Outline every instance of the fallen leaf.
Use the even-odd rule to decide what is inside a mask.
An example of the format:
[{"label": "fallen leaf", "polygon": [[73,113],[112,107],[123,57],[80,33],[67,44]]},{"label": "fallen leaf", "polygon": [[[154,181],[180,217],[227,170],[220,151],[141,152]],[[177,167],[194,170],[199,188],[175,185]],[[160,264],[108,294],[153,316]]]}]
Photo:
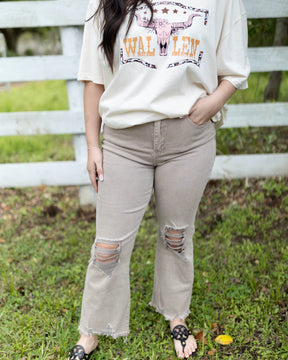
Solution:
[{"label": "fallen leaf", "polygon": [[215,354],[217,350],[214,348],[213,349],[208,351],[208,355],[214,355]]},{"label": "fallen leaf", "polygon": [[203,336],[203,332],[201,329],[200,333],[199,331],[195,337],[195,339],[199,340],[200,342],[202,340]]},{"label": "fallen leaf", "polygon": [[199,341],[203,341],[205,345],[206,343],[207,345],[207,341],[205,337],[203,337],[203,331],[201,330],[196,334],[195,339]]},{"label": "fallen leaf", "polygon": [[225,335],[223,334],[216,337],[215,341],[220,344],[223,345],[228,345],[233,342],[232,336],[231,338],[229,335]]}]

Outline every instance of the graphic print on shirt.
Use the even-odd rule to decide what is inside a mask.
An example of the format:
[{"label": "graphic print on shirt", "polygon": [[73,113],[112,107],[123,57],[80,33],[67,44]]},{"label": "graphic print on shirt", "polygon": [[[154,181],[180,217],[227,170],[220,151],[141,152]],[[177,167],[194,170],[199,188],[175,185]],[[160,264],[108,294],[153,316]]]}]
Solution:
[{"label": "graphic print on shirt", "polygon": [[192,27],[195,19],[202,17],[200,22],[202,26],[206,26],[208,22],[209,10],[189,6],[182,3],[171,1],[161,1],[152,3],[153,7],[153,20],[149,26],[150,15],[150,11],[146,4],[137,8],[135,14],[135,19],[137,35],[125,38],[120,49],[120,59],[122,64],[126,64],[136,62],[153,69],[158,68],[156,59],[163,56],[168,56],[171,61],[165,67],[170,68],[188,63],[191,63],[199,67],[203,56],[203,51],[200,50],[200,39],[189,36],[181,35],[181,31]]}]

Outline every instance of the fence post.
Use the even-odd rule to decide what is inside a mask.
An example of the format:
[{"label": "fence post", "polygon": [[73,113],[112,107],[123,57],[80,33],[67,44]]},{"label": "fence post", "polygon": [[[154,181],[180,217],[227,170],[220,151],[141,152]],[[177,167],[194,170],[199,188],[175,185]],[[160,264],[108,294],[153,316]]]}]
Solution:
[{"label": "fence post", "polygon": [[[74,26],[76,27],[61,27],[60,30],[63,55],[70,56],[80,56],[83,33],[83,28]],[[66,80],[67,87],[67,91],[70,111],[83,111],[83,84],[75,80]],[[87,157],[87,146],[85,134],[77,134],[73,136],[75,159],[78,162],[84,162],[86,167]],[[80,205],[85,205],[90,204],[96,207],[96,197],[97,195],[92,185],[80,185],[79,190],[79,195]]]},{"label": "fence post", "polygon": [[[0,56],[2,57],[6,57],[7,55],[7,47],[5,38],[4,34],[0,32]],[[10,84],[8,81],[6,84],[6,90],[9,91],[10,91]]]}]

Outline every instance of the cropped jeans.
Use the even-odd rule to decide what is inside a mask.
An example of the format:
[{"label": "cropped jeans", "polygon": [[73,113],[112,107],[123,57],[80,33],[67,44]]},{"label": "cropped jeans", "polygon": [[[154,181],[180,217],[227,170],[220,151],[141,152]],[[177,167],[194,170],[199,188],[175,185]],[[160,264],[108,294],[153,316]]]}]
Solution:
[{"label": "cropped jeans", "polygon": [[95,334],[116,337],[129,335],[130,297],[129,270],[130,259],[138,229],[154,189],[158,224],[158,238],[156,246],[153,293],[150,305],[168,320],[178,318],[185,319],[189,313],[194,276],[193,251],[194,222],[200,200],[211,173],[216,154],[215,126],[211,120],[202,125],[194,124],[190,118],[182,118],[166,119],[122,129],[114,129],[104,124],[102,141],[104,181],[98,183],[98,189],[96,219],[96,234],[86,275],[82,304],[79,332],[84,335]]}]

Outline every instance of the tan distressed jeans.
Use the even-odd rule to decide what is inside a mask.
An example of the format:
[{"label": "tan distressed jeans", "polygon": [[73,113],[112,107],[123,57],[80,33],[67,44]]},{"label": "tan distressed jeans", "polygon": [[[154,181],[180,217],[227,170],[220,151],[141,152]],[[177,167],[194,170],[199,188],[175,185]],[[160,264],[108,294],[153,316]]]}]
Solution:
[{"label": "tan distressed jeans", "polygon": [[98,183],[96,226],[96,234],[87,271],[83,296],[79,333],[86,335],[90,334],[107,335],[115,337],[129,335],[130,298],[129,267],[130,258],[138,229],[154,189],[159,229],[156,250],[153,294],[150,304],[169,321],[178,318],[185,319],[189,313],[194,276],[193,257],[193,244],[194,222],[199,203],[213,167],[216,152],[215,127],[211,121],[199,126],[188,118],[165,119],[123,129],[113,129],[104,124],[103,133],[103,159],[104,181]]}]

